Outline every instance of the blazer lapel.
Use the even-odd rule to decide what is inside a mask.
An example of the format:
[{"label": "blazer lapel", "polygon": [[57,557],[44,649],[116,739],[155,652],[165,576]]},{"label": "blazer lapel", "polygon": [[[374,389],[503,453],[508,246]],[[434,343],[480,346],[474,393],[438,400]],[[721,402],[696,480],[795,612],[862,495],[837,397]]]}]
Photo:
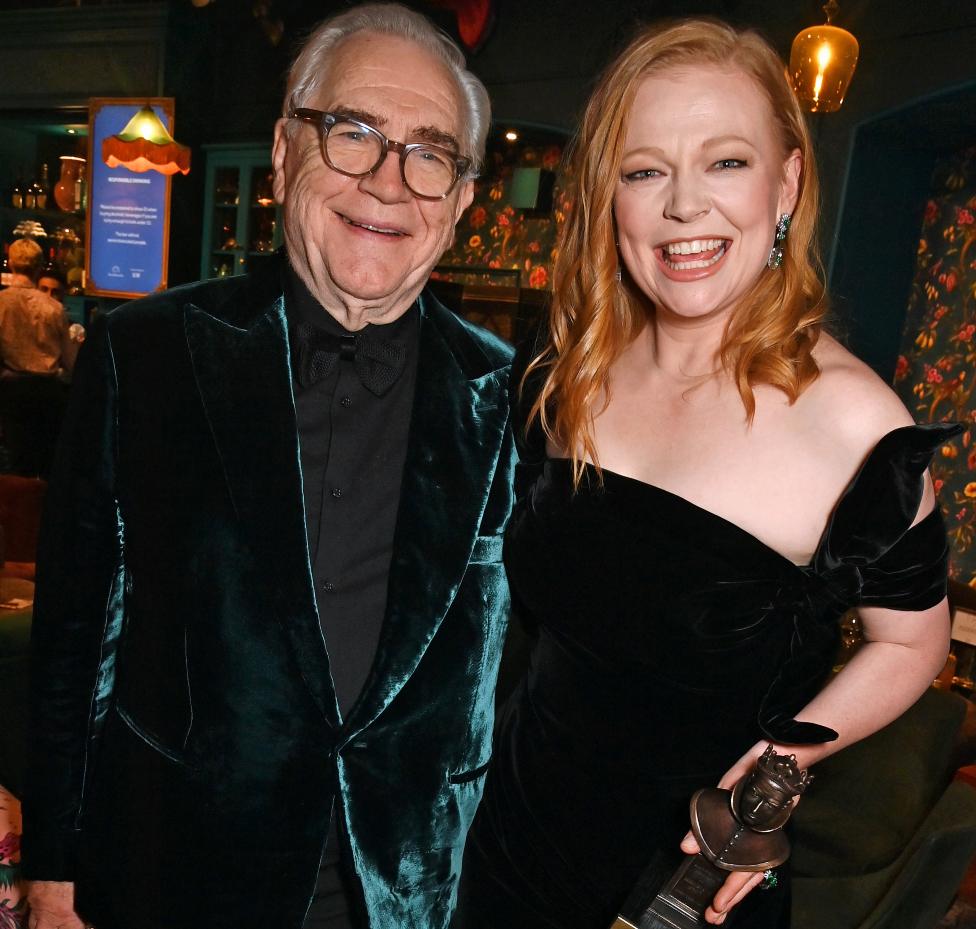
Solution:
[{"label": "blazer lapel", "polygon": [[386,708],[413,673],[454,599],[472,553],[503,440],[509,413],[506,386],[509,367],[488,371],[466,370],[463,352],[457,350],[457,339],[470,339],[455,316],[430,298],[421,297],[422,318],[417,380],[389,580],[387,611],[371,673],[344,726],[343,741],[347,741],[368,725]]},{"label": "blazer lapel", "polygon": [[279,287],[253,314],[235,311],[234,322],[245,316],[238,327],[189,303],[184,309],[185,329],[195,377],[221,461],[236,515],[266,577],[275,616],[282,624],[296,654],[303,677],[327,721],[337,728],[339,717],[316,607],[307,543],[297,429],[283,298]]}]

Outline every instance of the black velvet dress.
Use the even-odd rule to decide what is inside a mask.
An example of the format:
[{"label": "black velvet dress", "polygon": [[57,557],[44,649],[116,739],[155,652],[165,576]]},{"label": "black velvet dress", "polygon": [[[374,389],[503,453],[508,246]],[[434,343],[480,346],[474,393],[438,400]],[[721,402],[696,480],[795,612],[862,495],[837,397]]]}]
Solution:
[{"label": "black velvet dress", "polygon": [[[796,565],[738,526],[665,490],[605,470],[602,487],[592,467],[575,495],[569,461],[539,460],[507,531],[505,558],[514,594],[537,632],[527,672],[501,712],[485,795],[467,845],[456,926],[474,929],[607,929],[640,873],[653,861],[665,881],[680,858],[679,843],[689,826],[688,801],[697,788],[711,786],[761,737],[795,744],[830,740],[834,732],[792,719],[828,676],[839,638],[838,619],[853,604],[915,611],[935,605],[945,596],[947,546],[939,508],[910,529],[921,498],[923,474],[934,450],[960,427],[934,425],[897,429],[880,440],[837,505],[809,567]],[[725,924],[749,929],[789,926],[789,879],[784,865],[778,889],[752,892]]]}]

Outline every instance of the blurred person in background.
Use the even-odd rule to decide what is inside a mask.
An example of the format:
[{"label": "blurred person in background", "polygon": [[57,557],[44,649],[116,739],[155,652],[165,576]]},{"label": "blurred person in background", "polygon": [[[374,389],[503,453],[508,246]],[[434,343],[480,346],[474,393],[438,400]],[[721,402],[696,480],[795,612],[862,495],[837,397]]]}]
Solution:
[{"label": "blurred person in background", "polygon": [[77,343],[72,340],[66,313],[59,300],[37,288],[43,266],[43,250],[33,239],[20,239],[11,244],[9,251],[11,286],[0,293],[0,418],[12,470],[21,475],[46,477],[50,469],[57,437],[65,411],[68,381],[77,350]]},{"label": "blurred person in background", "polygon": [[[41,272],[37,284],[37,288],[40,292],[49,296],[64,306],[64,298],[67,291],[67,285],[64,275],[56,269],[48,268]],[[69,316],[68,341],[64,353],[64,358],[69,369],[73,368],[74,362],[81,345],[85,339],[85,328],[81,323],[71,322]]]},{"label": "blurred person in background", "polygon": [[66,290],[66,284],[60,273],[49,269],[43,271],[38,278],[37,288],[40,292],[49,296],[58,302],[63,304],[64,297]]}]

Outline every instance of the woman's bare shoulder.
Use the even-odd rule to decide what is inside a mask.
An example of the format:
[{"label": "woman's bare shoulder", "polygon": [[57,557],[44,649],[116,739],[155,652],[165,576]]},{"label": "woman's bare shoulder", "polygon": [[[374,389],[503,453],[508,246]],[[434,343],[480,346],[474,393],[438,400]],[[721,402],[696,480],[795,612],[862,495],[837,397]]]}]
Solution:
[{"label": "woman's bare shoulder", "polygon": [[808,390],[808,412],[830,428],[837,439],[856,453],[869,451],[882,436],[897,428],[914,424],[913,418],[895,393],[874,371],[831,336],[823,333],[814,352],[814,357],[820,368],[820,376]]}]

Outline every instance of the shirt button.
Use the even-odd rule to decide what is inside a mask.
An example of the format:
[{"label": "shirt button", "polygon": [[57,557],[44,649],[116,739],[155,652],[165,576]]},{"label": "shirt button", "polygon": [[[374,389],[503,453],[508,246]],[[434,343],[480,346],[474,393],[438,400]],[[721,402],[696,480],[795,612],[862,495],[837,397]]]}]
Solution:
[{"label": "shirt button", "polygon": [[342,492],[341,488],[334,487],[331,492],[332,497],[337,499],[342,496]]},{"label": "shirt button", "polygon": [[349,407],[352,403],[352,399],[348,396],[343,396],[340,400],[341,405],[344,407]]},{"label": "shirt button", "polygon": [[331,581],[327,581],[322,584],[322,588],[324,592],[331,593],[335,593],[335,586]]}]

